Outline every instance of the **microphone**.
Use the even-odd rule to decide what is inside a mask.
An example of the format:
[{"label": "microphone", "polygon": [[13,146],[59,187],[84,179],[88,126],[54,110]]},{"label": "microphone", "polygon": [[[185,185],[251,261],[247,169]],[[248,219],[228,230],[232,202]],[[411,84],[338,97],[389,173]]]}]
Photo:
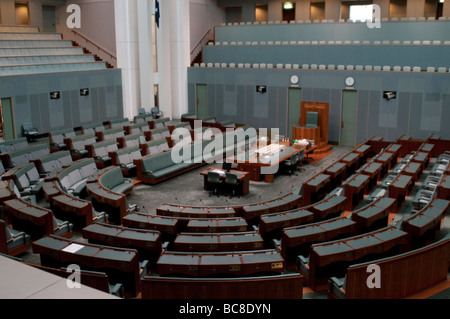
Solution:
[{"label": "microphone", "polygon": [[226,201],[229,209],[230,206],[230,204],[227,198]]},{"label": "microphone", "polygon": [[202,204],[202,206],[205,206],[205,204],[204,204],[202,199],[199,199]]}]

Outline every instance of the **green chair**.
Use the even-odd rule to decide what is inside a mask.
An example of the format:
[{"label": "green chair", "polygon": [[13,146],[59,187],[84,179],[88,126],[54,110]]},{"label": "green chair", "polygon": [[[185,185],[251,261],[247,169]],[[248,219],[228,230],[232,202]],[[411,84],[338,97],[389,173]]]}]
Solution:
[{"label": "green chair", "polygon": [[317,112],[307,112],[306,117],[306,123],[305,127],[312,128],[317,128],[319,123],[319,113]]}]

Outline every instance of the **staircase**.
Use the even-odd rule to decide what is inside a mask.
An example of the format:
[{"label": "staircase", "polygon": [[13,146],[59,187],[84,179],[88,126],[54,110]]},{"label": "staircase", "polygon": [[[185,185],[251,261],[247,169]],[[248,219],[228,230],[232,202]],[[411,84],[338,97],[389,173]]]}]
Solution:
[{"label": "staircase", "polygon": [[103,61],[98,55],[90,51],[86,48],[82,46],[77,42],[76,41],[72,41],[73,46],[75,47],[79,47],[83,49],[84,54],[86,54],[94,56],[95,61],[100,62],[104,62],[107,68],[112,69],[110,68],[114,68],[114,67],[111,63],[107,61]]}]

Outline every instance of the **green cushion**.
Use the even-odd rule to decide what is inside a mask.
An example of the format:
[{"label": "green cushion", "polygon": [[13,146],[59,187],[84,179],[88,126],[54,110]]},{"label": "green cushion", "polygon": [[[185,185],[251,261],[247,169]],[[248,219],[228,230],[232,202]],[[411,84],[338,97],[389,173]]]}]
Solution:
[{"label": "green cushion", "polygon": [[111,189],[112,192],[117,193],[124,194],[133,189],[133,187],[134,187],[132,183],[123,183]]}]

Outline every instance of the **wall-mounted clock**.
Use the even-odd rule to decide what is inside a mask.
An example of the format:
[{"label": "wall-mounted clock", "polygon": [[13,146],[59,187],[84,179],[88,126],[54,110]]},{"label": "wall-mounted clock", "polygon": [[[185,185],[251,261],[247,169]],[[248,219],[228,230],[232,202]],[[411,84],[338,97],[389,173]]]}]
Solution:
[{"label": "wall-mounted clock", "polygon": [[299,81],[299,77],[296,75],[292,75],[290,79],[292,85],[293,84],[298,84]]},{"label": "wall-mounted clock", "polygon": [[353,77],[349,76],[345,79],[345,83],[348,87],[352,87],[355,83],[355,79]]}]

